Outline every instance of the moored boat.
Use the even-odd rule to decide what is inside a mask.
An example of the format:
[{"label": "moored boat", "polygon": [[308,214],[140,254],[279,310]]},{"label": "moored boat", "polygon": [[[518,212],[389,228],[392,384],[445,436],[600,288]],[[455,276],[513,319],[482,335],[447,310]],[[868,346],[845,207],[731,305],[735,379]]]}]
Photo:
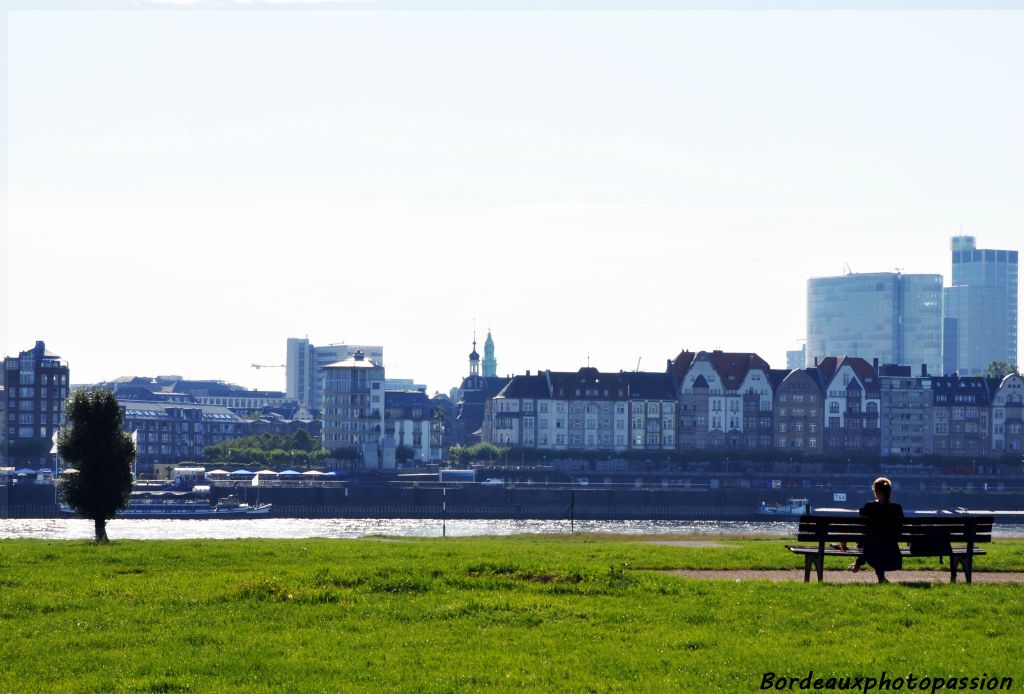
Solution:
[{"label": "moored boat", "polygon": [[[191,491],[156,490],[132,492],[130,504],[117,512],[116,519],[220,519],[269,517],[273,507],[269,503],[252,505],[242,502],[232,494],[213,503],[208,489],[197,488]],[[60,511],[66,515],[72,515],[74,511],[63,505]]]},{"label": "moored boat", "polygon": [[808,499],[804,498],[790,498],[784,503],[774,503],[770,504],[762,501],[757,510],[757,515],[762,516],[799,516],[810,511],[810,504]]}]

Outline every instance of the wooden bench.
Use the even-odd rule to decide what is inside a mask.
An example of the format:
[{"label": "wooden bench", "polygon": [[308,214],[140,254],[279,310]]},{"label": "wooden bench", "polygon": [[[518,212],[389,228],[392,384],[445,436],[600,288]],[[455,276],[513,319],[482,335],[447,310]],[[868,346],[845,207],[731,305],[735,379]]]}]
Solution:
[{"label": "wooden bench", "polygon": [[[909,517],[902,520],[898,531],[897,542],[909,544],[900,550],[904,557],[933,556],[949,558],[950,582],[956,582],[959,566],[969,584],[972,580],[972,562],[974,556],[986,554],[984,550],[977,547],[977,543],[991,542],[993,516],[938,516],[934,517]],[[862,552],[856,545],[865,541],[869,527],[877,531],[879,524],[894,522],[856,516],[801,515],[799,523],[797,542],[815,542],[815,546],[787,545],[788,550],[805,558],[805,582],[809,582],[812,566],[816,569],[818,581],[822,582],[824,557],[828,556],[859,557]],[[848,549],[840,549],[837,544],[847,542]]]}]

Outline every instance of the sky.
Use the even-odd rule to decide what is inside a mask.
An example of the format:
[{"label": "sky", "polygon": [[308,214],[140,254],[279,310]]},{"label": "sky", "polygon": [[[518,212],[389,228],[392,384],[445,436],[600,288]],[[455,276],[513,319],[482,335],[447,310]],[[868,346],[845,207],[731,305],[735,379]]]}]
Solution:
[{"label": "sky", "polygon": [[7,11],[4,288],[0,341],[11,356],[39,341],[68,361],[75,384],[131,375],[179,374],[283,391],[284,369],[250,367],[285,363],[286,338],[308,336],[312,343],[382,344],[388,378],[409,378],[445,393],[466,374],[475,326],[480,345],[491,328],[501,375],[544,369],[660,370],[681,350],[755,351],[779,369],[805,336],[807,278],[857,272],[950,273],[949,237],[961,233],[977,236],[979,247],[1024,250],[1024,101],[1018,76],[1024,63],[1024,11],[814,10],[594,10],[614,3],[563,2],[559,11],[407,9],[411,3],[338,3],[110,0],[83,11],[70,1]]}]

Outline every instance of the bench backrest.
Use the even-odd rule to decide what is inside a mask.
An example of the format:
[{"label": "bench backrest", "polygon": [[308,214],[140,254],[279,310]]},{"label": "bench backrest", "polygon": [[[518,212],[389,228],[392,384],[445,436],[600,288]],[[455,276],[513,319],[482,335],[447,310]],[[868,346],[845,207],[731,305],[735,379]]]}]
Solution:
[{"label": "bench backrest", "polygon": [[[937,517],[908,517],[901,520],[897,541],[931,545],[940,545],[944,543],[968,543],[991,542],[993,516],[941,516]],[[894,520],[854,516],[828,516],[811,514],[800,516],[797,540],[803,542],[863,542],[869,532],[876,533],[880,529],[894,526]]]}]

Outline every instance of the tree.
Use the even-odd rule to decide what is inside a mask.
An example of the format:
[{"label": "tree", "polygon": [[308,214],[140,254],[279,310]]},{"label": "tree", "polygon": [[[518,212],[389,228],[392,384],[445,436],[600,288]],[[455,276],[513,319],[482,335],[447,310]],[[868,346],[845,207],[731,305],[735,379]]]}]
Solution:
[{"label": "tree", "polygon": [[996,378],[1001,379],[1009,374],[1015,374],[1019,373],[1017,366],[1006,361],[1000,361],[996,360],[989,363],[986,370],[986,375],[992,378]]},{"label": "tree", "polygon": [[129,434],[122,431],[123,419],[118,401],[110,390],[98,389],[93,391],[78,390],[72,393],[65,410],[67,425],[61,429],[58,439],[58,451],[61,457],[78,471],[64,475],[60,487],[60,498],[80,516],[94,520],[96,542],[107,542],[106,521],[113,518],[118,510],[129,504],[133,480],[131,467],[136,455],[135,446]]},{"label": "tree", "polygon": [[313,441],[305,429],[298,429],[292,434],[291,441],[291,450],[304,451],[308,452],[313,450],[314,446]]},{"label": "tree", "polygon": [[404,445],[400,445],[396,447],[395,455],[396,461],[399,465],[405,465],[413,461],[415,457],[415,451],[412,447]]}]

